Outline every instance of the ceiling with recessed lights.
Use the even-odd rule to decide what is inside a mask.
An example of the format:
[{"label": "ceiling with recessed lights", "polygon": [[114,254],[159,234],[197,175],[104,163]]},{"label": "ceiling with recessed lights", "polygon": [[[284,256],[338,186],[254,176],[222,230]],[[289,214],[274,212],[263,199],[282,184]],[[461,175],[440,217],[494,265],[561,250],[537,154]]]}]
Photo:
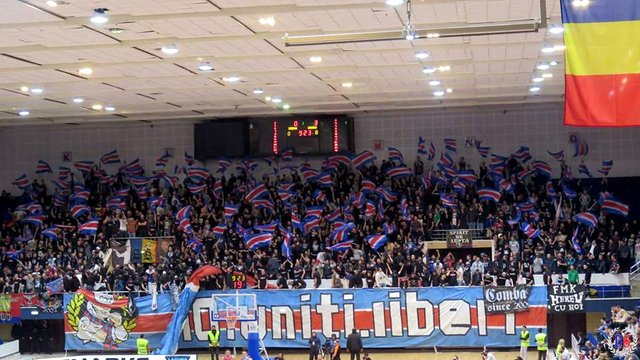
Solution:
[{"label": "ceiling with recessed lights", "polygon": [[[451,37],[287,47],[282,36],[401,30],[407,23],[405,4],[392,6],[378,0],[3,0],[0,22],[0,126],[36,124],[106,122],[173,119],[188,119],[293,113],[348,113],[379,110],[561,101],[563,96],[563,48],[559,0],[545,0],[549,27],[533,33]],[[411,21],[415,28],[460,26],[536,19],[540,18],[539,0],[413,0]]]}]

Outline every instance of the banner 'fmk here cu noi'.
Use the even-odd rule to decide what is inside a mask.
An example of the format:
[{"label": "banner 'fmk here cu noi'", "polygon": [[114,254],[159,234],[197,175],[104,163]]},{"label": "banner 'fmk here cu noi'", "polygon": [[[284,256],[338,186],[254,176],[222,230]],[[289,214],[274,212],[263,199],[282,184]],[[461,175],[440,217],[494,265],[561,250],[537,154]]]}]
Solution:
[{"label": "banner 'fmk here cu noi'", "polygon": [[[510,347],[519,345],[518,332],[522,324],[532,328],[546,328],[547,308],[547,292],[545,287],[532,287],[527,311],[507,314],[488,314],[485,310],[482,288],[461,288],[371,289],[265,291],[255,290],[258,304],[259,334],[267,347],[291,347],[306,348],[312,331],[317,331],[321,338],[336,333],[343,341],[354,327],[360,330],[365,348],[387,348],[447,346],[460,346],[462,340],[466,346]],[[151,297],[131,299],[114,299],[104,295],[81,290],[77,293],[64,295],[66,350],[126,350],[135,348],[135,340],[143,332],[153,348],[158,347],[174,311],[169,294],[159,294],[157,310],[151,311]],[[207,348],[207,332],[213,324],[222,330],[220,342],[222,347],[233,346],[242,347],[247,345],[248,323],[239,323],[239,329],[227,329],[224,322],[216,323],[210,322],[211,291],[201,291],[193,304],[179,341],[179,348]]]}]

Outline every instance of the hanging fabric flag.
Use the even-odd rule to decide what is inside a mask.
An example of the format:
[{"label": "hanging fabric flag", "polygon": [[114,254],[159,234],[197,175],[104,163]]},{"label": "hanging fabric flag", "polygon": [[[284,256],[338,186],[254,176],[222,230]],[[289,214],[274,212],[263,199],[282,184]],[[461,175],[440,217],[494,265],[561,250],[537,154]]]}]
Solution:
[{"label": "hanging fabric flag", "polygon": [[637,95],[640,90],[640,43],[637,36],[640,32],[640,0],[592,1],[586,6],[579,6],[580,2],[572,0],[561,0],[562,19],[564,28],[564,43],[566,47],[564,124],[576,126],[604,126],[615,127],[640,125],[640,102]]}]

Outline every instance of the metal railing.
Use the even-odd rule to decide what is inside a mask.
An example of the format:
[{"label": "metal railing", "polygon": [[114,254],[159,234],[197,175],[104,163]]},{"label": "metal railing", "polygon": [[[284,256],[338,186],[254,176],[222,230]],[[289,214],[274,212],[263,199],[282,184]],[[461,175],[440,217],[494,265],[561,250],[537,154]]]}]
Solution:
[{"label": "metal railing", "polygon": [[640,261],[638,262],[637,262],[632,266],[631,267],[629,273],[629,280],[632,281],[636,279],[640,278]]}]

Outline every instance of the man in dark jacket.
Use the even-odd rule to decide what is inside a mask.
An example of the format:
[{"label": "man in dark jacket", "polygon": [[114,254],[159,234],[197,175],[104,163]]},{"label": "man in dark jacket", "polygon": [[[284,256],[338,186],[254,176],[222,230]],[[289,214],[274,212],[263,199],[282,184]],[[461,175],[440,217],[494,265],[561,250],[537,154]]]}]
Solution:
[{"label": "man in dark jacket", "polygon": [[348,337],[346,347],[350,354],[350,360],[354,360],[354,357],[360,360],[360,352],[362,351],[363,347],[362,341],[361,337],[355,328],[354,328],[351,333]]},{"label": "man in dark jacket", "polygon": [[318,360],[318,356],[320,352],[320,340],[316,332],[314,331],[308,341],[310,347],[309,350],[309,360]]}]

